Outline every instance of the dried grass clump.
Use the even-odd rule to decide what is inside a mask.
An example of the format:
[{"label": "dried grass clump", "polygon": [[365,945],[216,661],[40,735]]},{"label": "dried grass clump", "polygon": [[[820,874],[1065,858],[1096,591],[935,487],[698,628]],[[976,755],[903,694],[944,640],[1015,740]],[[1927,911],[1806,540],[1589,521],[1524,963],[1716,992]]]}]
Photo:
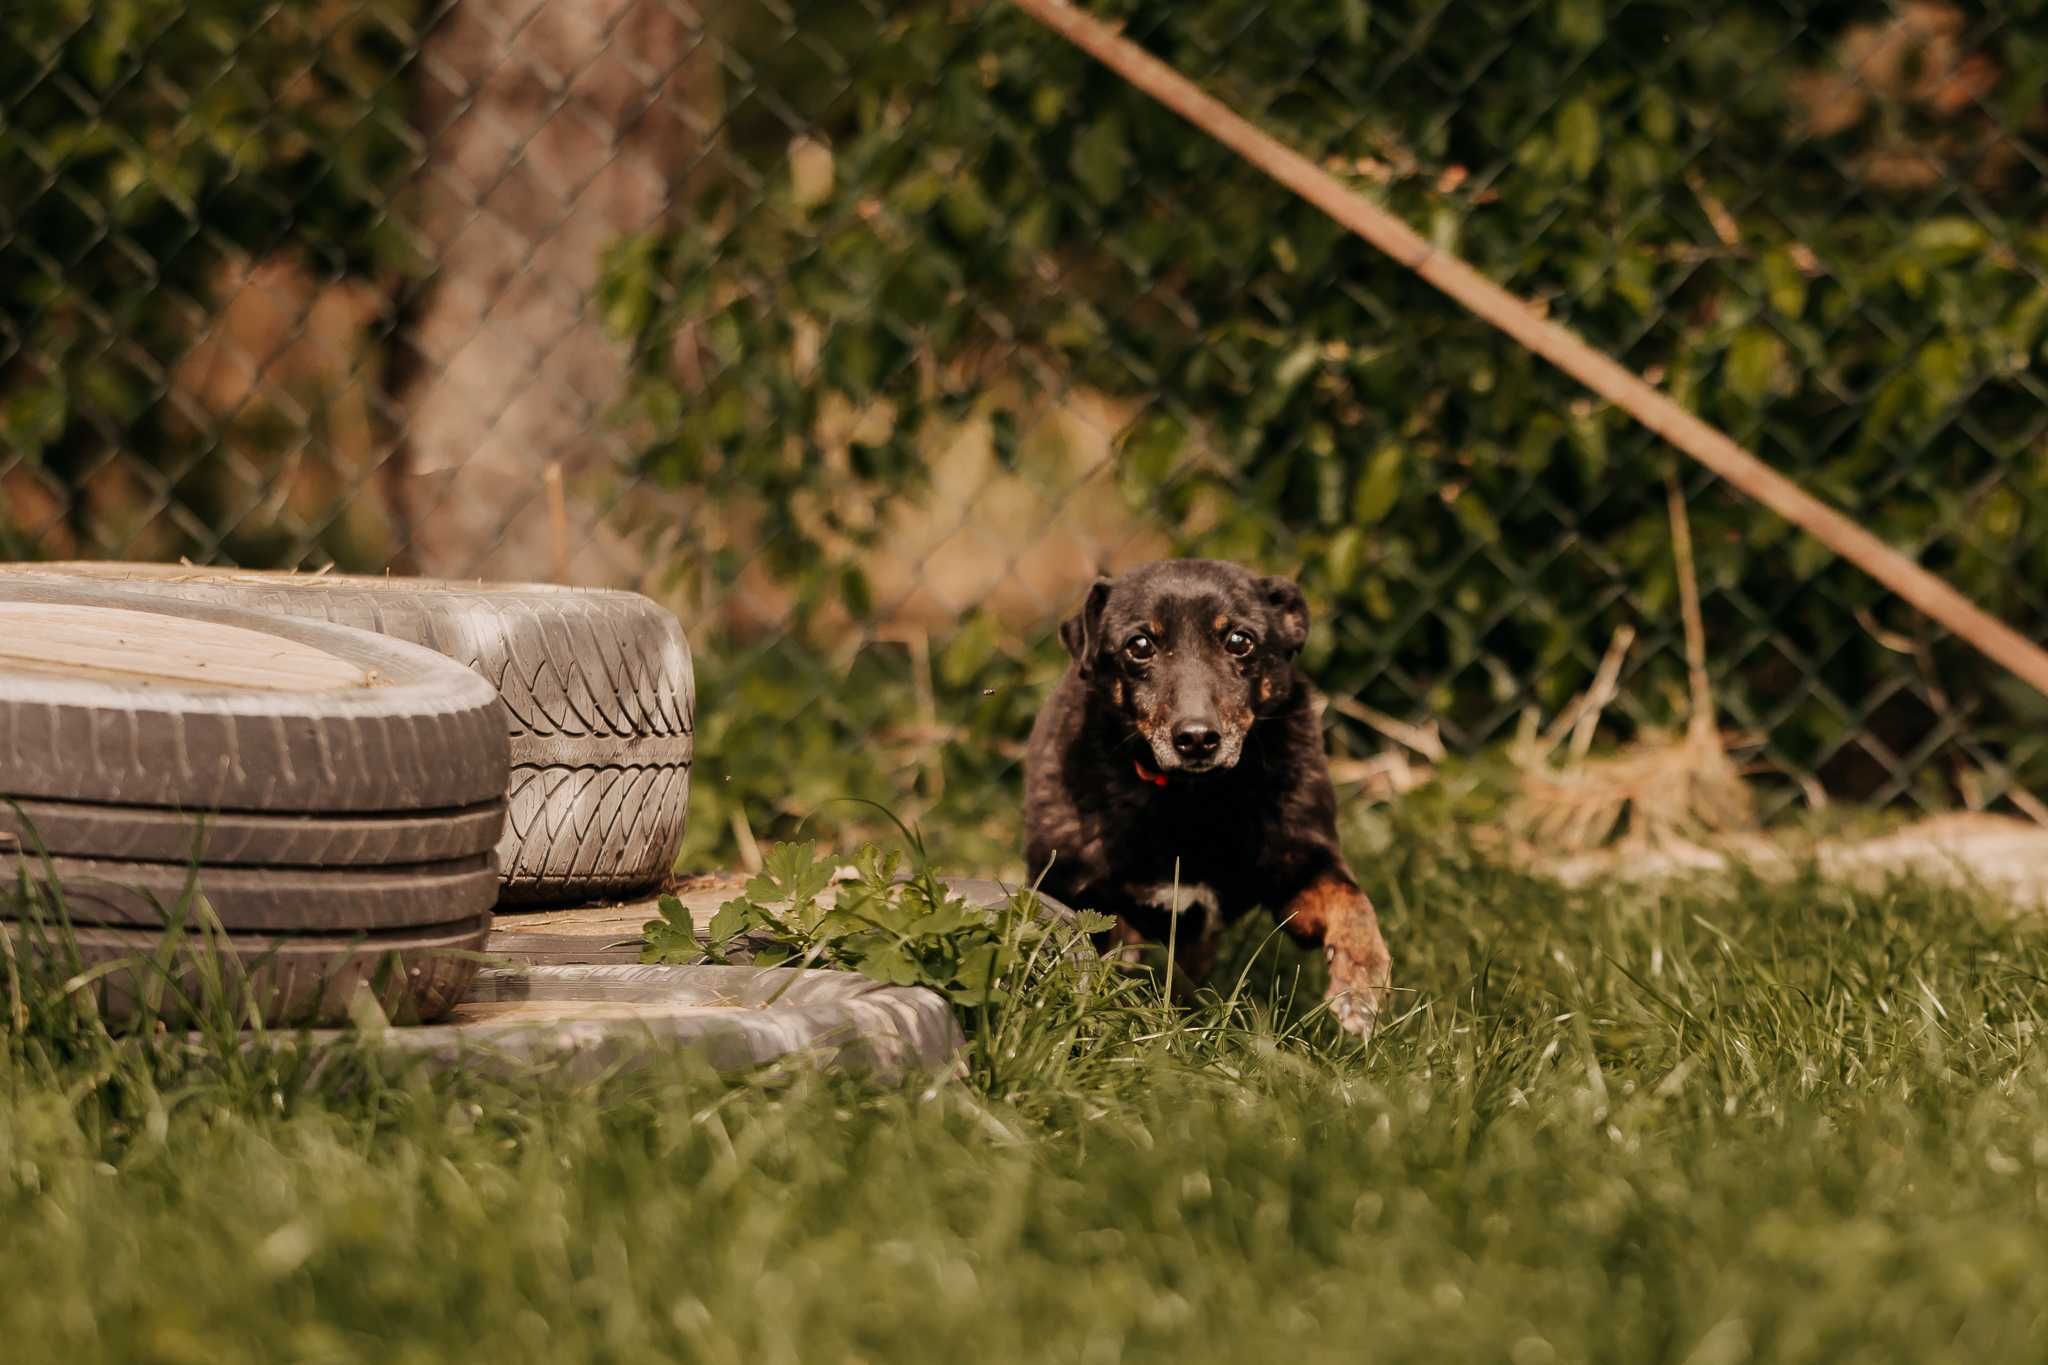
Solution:
[{"label": "dried grass clump", "polygon": [[1510,807],[1509,824],[1518,838],[1553,855],[1585,852],[1617,842],[1630,846],[1656,847],[1749,830],[1757,824],[1752,795],[1712,724],[1690,726],[1682,737],[1649,732],[1615,755],[1576,760],[1561,768],[1551,766],[1547,757],[1516,758],[1520,771],[1517,793]]},{"label": "dried grass clump", "polygon": [[[1534,712],[1525,713],[1522,731],[1510,750],[1519,780],[1505,820],[1515,839],[1549,856],[1586,852],[1615,843],[1638,848],[1690,843],[1756,827],[1753,795],[1721,741],[1705,661],[1704,633],[1684,502],[1673,480],[1669,502],[1690,673],[1692,713],[1682,737],[1649,730],[1615,754],[1591,758],[1589,750],[1603,712],[1615,698],[1617,680],[1636,633],[1627,625],[1616,631],[1590,688],[1578,697],[1546,732]],[[1566,749],[1562,764],[1555,761],[1560,745]]]}]

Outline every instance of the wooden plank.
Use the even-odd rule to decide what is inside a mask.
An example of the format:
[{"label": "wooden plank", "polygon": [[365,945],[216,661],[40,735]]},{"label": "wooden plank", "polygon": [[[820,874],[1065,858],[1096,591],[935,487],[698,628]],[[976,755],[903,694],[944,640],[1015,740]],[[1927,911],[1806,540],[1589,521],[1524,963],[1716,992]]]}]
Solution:
[{"label": "wooden plank", "polygon": [[375,675],[313,646],[248,629],[142,611],[29,602],[0,602],[0,671],[129,684],[246,691],[309,693],[356,689],[376,685]]},{"label": "wooden plank", "polygon": [[[657,896],[634,900],[537,911],[499,911],[486,952],[493,955],[535,965],[561,965],[579,963],[631,963],[639,961],[643,925],[661,916]],[[666,894],[674,894],[690,910],[698,936],[703,939],[719,906],[738,893],[745,879],[736,875],[693,878]]]}]

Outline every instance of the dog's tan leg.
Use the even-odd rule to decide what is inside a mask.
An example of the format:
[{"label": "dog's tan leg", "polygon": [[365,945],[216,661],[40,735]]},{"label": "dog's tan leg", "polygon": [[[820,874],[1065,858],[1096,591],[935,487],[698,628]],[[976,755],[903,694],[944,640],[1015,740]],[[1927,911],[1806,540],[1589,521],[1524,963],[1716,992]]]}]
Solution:
[{"label": "dog's tan leg", "polygon": [[1300,942],[1323,949],[1329,972],[1328,996],[1333,1014],[1346,1030],[1362,1038],[1369,1037],[1388,1004],[1391,962],[1370,899],[1347,877],[1330,873],[1308,884],[1285,908],[1285,928]]}]

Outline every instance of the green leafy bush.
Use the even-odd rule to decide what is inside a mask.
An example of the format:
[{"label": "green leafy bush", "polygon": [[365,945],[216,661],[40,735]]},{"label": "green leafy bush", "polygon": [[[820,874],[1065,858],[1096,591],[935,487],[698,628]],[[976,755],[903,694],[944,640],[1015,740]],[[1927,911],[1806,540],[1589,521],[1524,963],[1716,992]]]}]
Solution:
[{"label": "green leafy bush", "polygon": [[[791,627],[800,641],[822,604],[873,617],[858,550],[883,532],[860,508],[921,489],[925,423],[996,402],[999,458],[1011,459],[1036,402],[1076,384],[1145,401],[1121,442],[1117,477],[1127,500],[1193,551],[1297,567],[1320,615],[1305,661],[1323,686],[1395,713],[1435,715],[1459,748],[1498,739],[1530,703],[1555,711],[1585,682],[1615,626],[1647,630],[1626,678],[1628,720],[1666,724],[1685,706],[1663,488],[1676,458],[1655,440],[1011,9],[914,5],[842,43],[831,4],[796,4],[792,24],[819,42],[763,41],[745,54],[788,107],[736,109],[735,137],[752,173],[713,184],[682,231],[625,242],[613,255],[602,306],[638,354],[634,411],[657,429],[644,468],[665,482],[763,493],[762,555],[795,590]],[[2048,626],[2048,465],[2041,448],[2048,250],[2022,148],[2039,114],[2048,53],[2018,22],[1960,30],[2000,78],[1959,110],[1877,87],[1844,112],[1820,83],[1871,17],[1858,5],[1354,4],[1120,1],[1090,7],[1508,287],[1526,295],[2026,630]],[[1687,473],[1715,672],[1732,722],[1764,731],[1770,761],[1852,796],[1946,802],[1954,773],[2005,762],[2037,786],[2048,774],[2041,701],[1946,641],[1901,653],[1931,632],[1880,589],[1768,514]],[[706,706],[772,718],[824,756],[805,780],[903,790],[840,711],[846,673],[820,666],[781,710],[774,700],[804,668],[786,651],[732,669]],[[1058,655],[1023,641],[943,684],[956,704],[1049,679]],[[886,404],[895,419],[835,465],[816,434],[827,404]],[[791,128],[831,137],[832,176],[791,175]],[[1009,709],[965,720],[966,748],[1023,734]],[[752,748],[708,749],[741,783]],[[672,362],[681,338],[701,353],[686,378]],[[864,496],[811,497],[826,480]]]},{"label": "green leafy bush", "polygon": [[[414,151],[398,74],[412,43],[413,0],[11,0],[0,12],[0,470],[38,468],[78,506],[79,483],[119,454],[153,465],[180,544],[210,555],[233,537],[235,516],[209,500],[219,433],[164,400],[176,362],[208,329],[216,274],[226,260],[289,252],[325,279],[392,269],[405,261],[405,226],[390,210]],[[0,515],[0,559],[33,555],[35,543],[8,543],[7,517]]]}]

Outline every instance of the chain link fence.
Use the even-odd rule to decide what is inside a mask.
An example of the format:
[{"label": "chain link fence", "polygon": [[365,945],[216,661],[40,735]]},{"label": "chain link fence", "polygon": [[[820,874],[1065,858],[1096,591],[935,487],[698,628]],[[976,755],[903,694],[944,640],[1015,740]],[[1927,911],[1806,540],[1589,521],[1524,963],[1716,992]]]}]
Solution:
[{"label": "chain link fence", "polygon": [[[1831,801],[2039,811],[2048,783],[2048,704],[1273,185],[1001,3],[675,0],[14,0],[0,11],[0,559],[109,557],[574,581],[640,588],[677,607],[699,647],[704,702],[690,859],[708,860],[814,822],[874,823],[855,796],[919,819],[955,857],[1010,857],[1020,740],[1061,659],[1053,628],[1095,573],[1173,552],[1239,558],[1300,576],[1319,615],[1306,660],[1327,695],[1340,778],[1371,795],[1387,787],[1389,734],[1431,724],[1452,753],[1482,754],[1587,689],[1618,630],[1634,630],[1605,732],[1618,741],[1685,723],[1687,680],[1666,489],[1676,479],[1690,512],[1712,674],[1727,738],[1774,814]],[[2048,635],[2048,4],[1625,3],[1621,0],[1104,0],[1095,11],[1286,141],[1606,349],[2035,639]]]}]

